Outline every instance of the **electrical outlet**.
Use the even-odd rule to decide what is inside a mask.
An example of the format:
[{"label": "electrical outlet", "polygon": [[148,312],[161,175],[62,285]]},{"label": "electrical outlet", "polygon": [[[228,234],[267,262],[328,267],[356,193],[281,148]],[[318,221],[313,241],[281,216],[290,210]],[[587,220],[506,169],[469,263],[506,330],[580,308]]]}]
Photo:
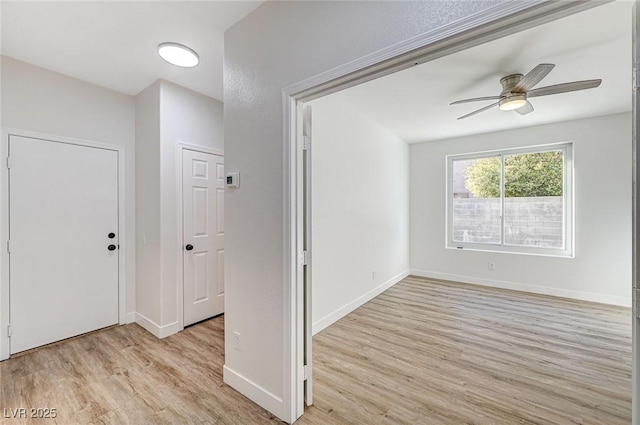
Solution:
[{"label": "electrical outlet", "polygon": [[233,334],[233,348],[238,351],[241,351],[241,333],[234,331]]},{"label": "electrical outlet", "polygon": [[488,265],[488,270],[491,271],[495,271],[495,263],[491,262],[489,262]]}]

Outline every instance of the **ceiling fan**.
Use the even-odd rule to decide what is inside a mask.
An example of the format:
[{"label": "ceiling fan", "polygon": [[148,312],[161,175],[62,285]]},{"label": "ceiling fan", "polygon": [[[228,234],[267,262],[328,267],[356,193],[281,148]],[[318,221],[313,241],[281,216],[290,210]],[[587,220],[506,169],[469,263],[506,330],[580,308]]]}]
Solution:
[{"label": "ceiling fan", "polygon": [[494,100],[496,102],[458,118],[458,120],[467,118],[474,115],[497,106],[502,110],[513,110],[519,114],[524,115],[533,112],[534,108],[528,100],[529,98],[563,93],[594,88],[600,86],[602,79],[597,79],[571,82],[559,84],[533,89],[542,79],[548,75],[555,66],[554,64],[539,64],[525,75],[521,74],[513,74],[503,77],[500,81],[503,89],[498,96],[491,96],[467,99],[452,102],[451,105],[480,101],[485,101]]}]

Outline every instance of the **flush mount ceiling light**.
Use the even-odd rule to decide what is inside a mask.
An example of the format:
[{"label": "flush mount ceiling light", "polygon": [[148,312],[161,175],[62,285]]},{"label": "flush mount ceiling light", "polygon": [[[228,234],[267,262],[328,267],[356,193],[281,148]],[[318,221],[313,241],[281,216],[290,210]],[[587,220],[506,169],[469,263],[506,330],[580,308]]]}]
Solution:
[{"label": "flush mount ceiling light", "polygon": [[174,65],[182,67],[195,67],[199,62],[199,55],[192,49],[179,43],[169,42],[165,42],[158,45],[158,53],[164,60]]}]

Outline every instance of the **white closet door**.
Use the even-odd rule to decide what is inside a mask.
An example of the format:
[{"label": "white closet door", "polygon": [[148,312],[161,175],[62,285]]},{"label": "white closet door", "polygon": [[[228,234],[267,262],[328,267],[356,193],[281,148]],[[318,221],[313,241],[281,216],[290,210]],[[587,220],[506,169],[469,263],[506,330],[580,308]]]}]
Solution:
[{"label": "white closet door", "polygon": [[224,312],[224,157],[183,149],[183,258],[184,274],[183,278],[184,326],[189,325]]},{"label": "white closet door", "polygon": [[118,323],[118,160],[116,151],[22,137],[10,136],[9,146],[11,166],[9,171],[10,181],[10,317],[12,329],[10,344],[11,354]]}]

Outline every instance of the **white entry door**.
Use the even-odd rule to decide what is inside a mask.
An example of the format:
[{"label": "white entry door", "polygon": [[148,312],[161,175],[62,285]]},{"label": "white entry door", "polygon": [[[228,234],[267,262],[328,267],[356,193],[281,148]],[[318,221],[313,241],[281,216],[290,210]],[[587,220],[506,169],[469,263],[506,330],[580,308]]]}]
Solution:
[{"label": "white entry door", "polygon": [[11,332],[10,343],[11,354],[118,323],[118,155],[116,151],[16,136],[11,135],[9,141],[10,167],[9,171],[10,267],[9,291]]},{"label": "white entry door", "polygon": [[183,260],[184,274],[183,278],[184,326],[189,325],[224,312],[224,157],[184,149],[183,154]]}]

